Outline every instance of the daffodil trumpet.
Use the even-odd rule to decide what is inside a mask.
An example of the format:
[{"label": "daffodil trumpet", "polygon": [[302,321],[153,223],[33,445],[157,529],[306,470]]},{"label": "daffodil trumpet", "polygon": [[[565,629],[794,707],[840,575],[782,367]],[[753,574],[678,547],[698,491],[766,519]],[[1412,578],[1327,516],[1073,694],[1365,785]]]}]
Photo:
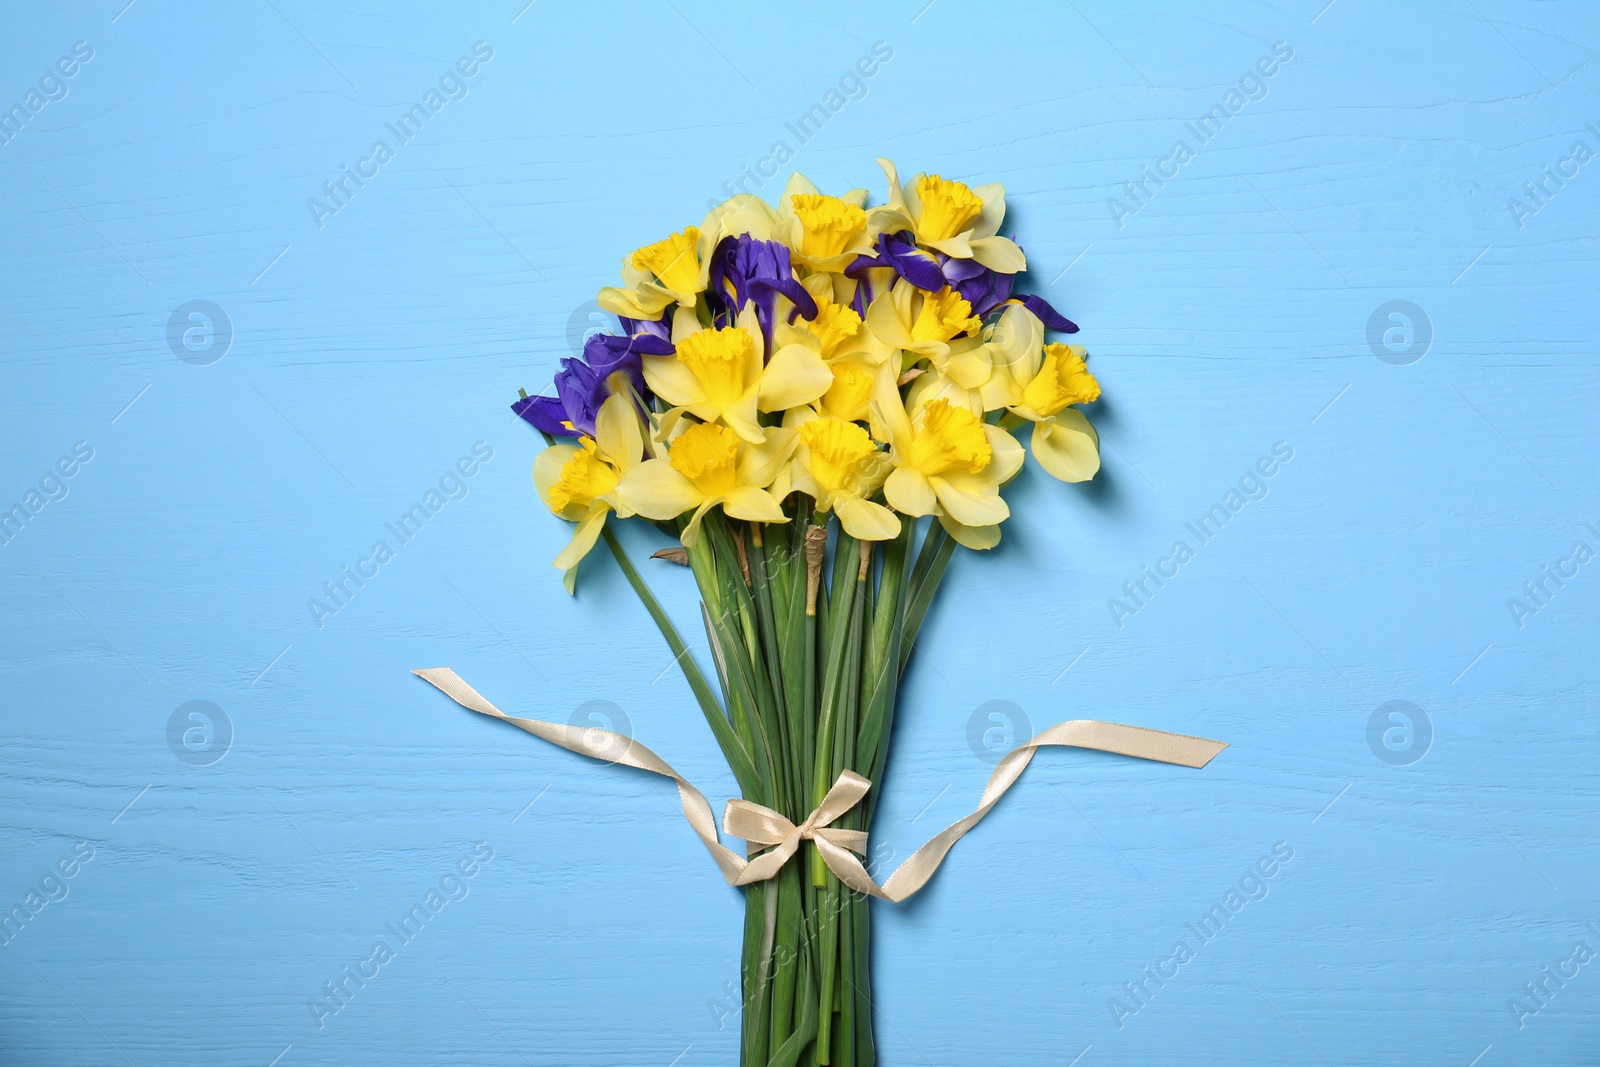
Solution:
[{"label": "daffodil trumpet", "polygon": [[[1099,469],[1098,439],[1083,410],[1101,395],[1083,348],[1048,339],[1079,328],[1040,297],[1020,290],[1027,261],[1016,242],[1002,235],[1005,188],[920,172],[903,183],[893,162],[879,160],[889,184],[887,201],[873,206],[864,187],[830,194],[797,173],[774,204],[741,193],[681,230],[663,226],[623,259],[621,283],[600,290],[598,304],[618,318],[618,330],[588,338],[581,356],[563,359],[551,396],[522,397],[514,410],[554,441],[533,462],[537,494],[553,514],[575,525],[553,561],[570,593],[589,552],[602,541],[657,623],[746,799],[799,826],[843,775],[881,781],[895,720],[896,696],[923,621],[957,547],[993,550],[1013,509],[1007,498],[1030,450],[1041,469],[1063,482],[1087,481]],[[811,838],[773,878],[744,885],[747,913],[742,964],[742,1064],[873,1064],[869,900],[840,883]],[[692,569],[715,671],[707,678],[615,534],[613,518],[654,525],[677,539],[668,555]],[[878,795],[873,790],[833,824],[839,831],[868,831]]]}]

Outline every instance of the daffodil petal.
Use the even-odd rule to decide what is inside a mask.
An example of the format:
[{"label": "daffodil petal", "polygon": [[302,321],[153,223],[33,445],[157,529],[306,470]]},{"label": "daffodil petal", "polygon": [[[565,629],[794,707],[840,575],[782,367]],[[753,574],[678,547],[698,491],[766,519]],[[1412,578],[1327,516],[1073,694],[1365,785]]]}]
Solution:
[{"label": "daffodil petal", "polygon": [[[801,284],[814,299],[832,302],[834,294],[833,278],[828,274],[819,272],[801,280]],[[780,323],[780,329],[786,329],[796,337],[810,339],[812,348],[821,346],[809,329],[797,329],[793,326]]]},{"label": "daffodil petal", "polygon": [[980,239],[996,235],[1005,217],[1005,187],[999,183],[989,183],[984,185],[973,187],[971,191],[983,201],[983,208],[978,219],[973,224],[972,237]]},{"label": "daffodil petal", "polygon": [[685,526],[680,535],[680,543],[686,548],[693,548],[698,541],[701,524],[704,516],[713,506],[720,502],[720,498],[704,499],[695,510],[690,520]]},{"label": "daffodil petal", "polygon": [[[757,417],[758,407],[757,392],[752,388],[747,395],[734,405],[720,410],[720,416],[722,421],[745,441],[755,445],[764,441],[767,430],[760,425]],[[715,414],[703,414],[697,411],[695,413],[708,421],[713,421]]]},{"label": "daffodil petal", "polygon": [[662,312],[674,299],[673,294],[656,286],[643,285],[628,289],[612,287],[601,288],[597,296],[597,302],[603,310],[622,317],[653,321],[659,318]]},{"label": "daffodil petal", "polygon": [[643,372],[647,384],[653,392],[671,405],[691,407],[703,400],[703,389],[690,369],[674,356],[642,356]]},{"label": "daffodil petal", "polygon": [[892,507],[903,514],[921,516],[933,513],[936,509],[938,502],[934,488],[921,472],[909,467],[899,467],[894,470],[885,481],[883,489],[885,498]]},{"label": "daffodil petal", "polygon": [[747,444],[740,449],[737,466],[740,477],[747,483],[754,486],[764,488],[772,483],[778,472],[793,454],[797,440],[797,434],[792,428],[767,427],[763,441],[757,444]]},{"label": "daffodil petal", "polygon": [[594,546],[604,526],[610,509],[606,504],[596,504],[578,524],[570,542],[557,556],[553,562],[553,566],[564,571],[574,568]]},{"label": "daffodil petal", "polygon": [[896,382],[896,368],[887,363],[880,367],[874,382],[871,409],[871,431],[875,439],[901,447],[910,441],[913,435],[913,429]]},{"label": "daffodil petal", "polygon": [[964,408],[981,417],[984,412],[979,391],[962,386],[952,378],[936,373],[925,373],[916,378],[911,384],[905,395],[905,409],[914,413],[928,403],[941,398],[955,406]]},{"label": "daffodil petal", "polygon": [[795,344],[778,349],[761,373],[758,389],[758,407],[764,411],[777,411],[809,403],[822,395],[833,383],[833,374],[818,353],[803,345]]},{"label": "daffodil petal", "polygon": [[990,333],[986,355],[993,371],[981,387],[985,411],[991,411],[1020,404],[1026,386],[1037,374],[1042,363],[1043,325],[1030,310],[1019,304],[1008,304]]},{"label": "daffodil petal", "polygon": [[985,425],[984,430],[992,455],[990,464],[983,474],[997,484],[1003,484],[1011,480],[1019,472],[1024,460],[1024,450],[1018,441],[1008,432],[996,426]]},{"label": "daffodil petal", "polygon": [[1090,480],[1098,471],[1100,464],[1097,434],[1085,416],[1075,409],[1068,408],[1035,425],[1031,441],[1033,453],[1040,466],[1057,479],[1070,483]]},{"label": "daffodil petal", "polygon": [[973,258],[981,265],[1004,274],[1014,274],[1026,270],[1026,261],[1021,249],[1008,238],[995,236],[973,239],[969,242]]},{"label": "daffodil petal", "polygon": [[687,337],[704,328],[692,310],[681,306],[674,311],[672,319],[670,338],[672,344],[676,345],[680,343]]},{"label": "daffodil petal", "polygon": [[778,225],[778,216],[772,207],[759,197],[749,194],[739,194],[710,210],[700,228],[704,234],[713,235],[716,241],[725,236],[738,236],[747,233],[759,240],[771,240]]},{"label": "daffodil petal", "polygon": [[993,367],[987,357],[986,345],[953,346],[946,362],[945,372],[960,388],[972,390],[980,389],[993,374]]},{"label": "daffodil petal", "polygon": [[973,527],[964,525],[944,514],[938,518],[942,527],[956,542],[964,547],[975,550],[986,550],[995,547],[1002,539],[999,525]]},{"label": "daffodil petal", "polygon": [[730,517],[752,521],[775,523],[788,521],[781,506],[766,490],[743,484],[730,490],[723,502],[723,509]]},{"label": "daffodil petal", "polygon": [[785,475],[788,485],[781,488],[776,480],[769,490],[777,499],[782,500],[791,492],[798,491],[808,494],[820,502],[827,495],[818,485],[807,467],[799,463],[792,463],[785,468]]},{"label": "daffodil petal", "polygon": [[975,526],[995,525],[1009,517],[1009,507],[992,485],[982,488],[974,485],[967,479],[941,477],[928,478],[940,504],[951,517],[964,525]]},{"label": "daffodil petal", "polygon": [[974,258],[973,250],[970,246],[968,233],[963,233],[953,237],[936,240],[931,240],[924,242],[929,246],[954,258],[967,259]]},{"label": "daffodil petal", "polygon": [[[758,314],[758,306],[756,301],[750,299],[736,317],[736,325],[754,339],[762,337],[762,328]],[[757,341],[745,347],[745,368],[744,381],[751,382],[759,378],[764,364],[764,347]]]},{"label": "daffodil petal", "polygon": [[868,230],[872,233],[896,233],[914,228],[914,224],[909,214],[903,209],[885,205],[867,208]]},{"label": "daffodil petal", "polygon": [[873,502],[851,497],[841,497],[834,500],[834,511],[846,533],[859,540],[874,541],[888,540],[898,535],[901,528],[901,522],[898,516],[882,505]]},{"label": "daffodil petal", "polygon": [[604,400],[596,417],[596,434],[597,450],[624,474],[643,458],[644,442],[636,407],[632,397],[616,394]]},{"label": "daffodil petal", "polygon": [[888,207],[909,215],[898,176],[896,165],[887,158],[879,157],[877,161],[885,175],[888,187]]},{"label": "daffodil petal", "polygon": [[782,193],[779,198],[780,210],[786,206],[790,197],[797,195],[815,195],[820,192],[815,185],[800,172],[793,172],[788,180]]},{"label": "daffodil petal", "polygon": [[880,296],[869,306],[865,322],[867,329],[882,343],[890,348],[905,348],[913,344],[913,337],[906,323],[910,317],[910,293],[892,292]]},{"label": "daffodil petal", "polygon": [[703,495],[687,478],[676,470],[664,459],[651,459],[636,466],[623,477],[616,490],[618,498],[627,508],[654,521],[673,519],[701,503]]},{"label": "daffodil petal", "polygon": [[920,223],[923,213],[923,206],[917,186],[919,182],[925,175],[920,171],[901,186],[901,198],[903,209],[911,220],[911,227],[914,231],[920,228]]}]

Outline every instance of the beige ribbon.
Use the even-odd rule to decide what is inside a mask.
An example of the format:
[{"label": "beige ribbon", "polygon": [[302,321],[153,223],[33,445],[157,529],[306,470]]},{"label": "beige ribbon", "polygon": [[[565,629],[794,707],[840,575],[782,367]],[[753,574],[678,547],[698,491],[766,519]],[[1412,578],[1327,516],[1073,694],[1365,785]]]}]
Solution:
[{"label": "beige ribbon", "polygon": [[895,902],[909,898],[927,883],[956,842],[978,824],[1020,777],[1039,748],[1049,746],[1084,748],[1200,769],[1227,746],[1225,742],[1094,720],[1072,720],[1051,726],[1004,756],[988,781],[977,809],[939,833],[908,858],[881,887],[871,878],[858,856],[866,854],[867,832],[835,828],[832,824],[861,801],[871,787],[870,781],[850,770],[844,771],[814,811],[799,826],[770,808],[740,798],[727,801],[723,830],[757,848],[772,846],[772,850],[747,860],[720,844],[710,804],[701,792],[641,743],[610,731],[522,718],[503,713],[447,667],[412,671],[467,709],[501,719],[570,751],[640,769],[672,779],[677,786],[686,819],[713,857],[730,885],[739,886],[774,878],[805,840],[812,840],[825,863],[841,882],[856,892]]}]

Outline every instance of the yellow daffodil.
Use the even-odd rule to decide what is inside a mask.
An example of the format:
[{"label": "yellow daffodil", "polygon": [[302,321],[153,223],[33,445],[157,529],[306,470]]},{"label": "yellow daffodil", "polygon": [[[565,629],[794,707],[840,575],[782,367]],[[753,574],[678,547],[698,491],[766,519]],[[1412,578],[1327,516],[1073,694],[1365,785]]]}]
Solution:
[{"label": "yellow daffodil", "polygon": [[849,421],[859,421],[868,418],[874,385],[881,363],[861,355],[850,355],[835,360],[828,365],[834,380],[814,405],[821,415]]},{"label": "yellow daffodil", "polygon": [[810,321],[801,320],[799,324],[817,339],[820,354],[825,361],[831,359],[846,347],[854,347],[863,329],[862,319],[855,310],[846,305],[837,303],[825,296],[816,299],[817,315]]},{"label": "yellow daffodil", "polygon": [[783,345],[763,366],[761,334],[753,301],[739,317],[739,326],[701,329],[677,340],[675,355],[643,357],[643,373],[648,386],[665,401],[707,422],[723,422],[748,442],[759,443],[765,434],[757,419],[759,411],[777,411],[809,403],[825,393],[834,377],[816,351],[802,344]]},{"label": "yellow daffodil", "polygon": [[962,386],[956,380],[933,369],[918,368],[901,376],[902,383],[910,379],[903,392],[905,410],[912,411],[935,400],[944,399],[955,407],[969,410],[981,419],[985,412],[981,390]]},{"label": "yellow daffodil", "polygon": [[945,528],[959,543],[972,548],[988,548],[999,542],[999,523],[1010,515],[998,489],[1015,475],[1024,457],[1021,447],[1004,429],[984,423],[981,415],[942,396],[920,403],[904,404],[892,376],[884,371],[877,380],[873,405],[873,435],[889,443],[893,469],[882,489],[889,504],[904,515],[937,515]]},{"label": "yellow daffodil", "polygon": [[631,398],[615,394],[604,400],[596,417],[595,437],[580,437],[578,445],[559,444],[548,447],[536,457],[533,472],[537,493],[554,514],[578,524],[570,542],[555,559],[553,565],[564,572],[563,580],[568,593],[573,592],[578,564],[596,543],[610,511],[627,518],[633,511],[619,500],[617,490],[622,478],[640,462],[644,453],[644,441],[639,416]]},{"label": "yellow daffodil", "polygon": [[678,421],[679,432],[668,442],[666,458],[652,458],[635,466],[622,477],[615,493],[625,507],[654,520],[670,520],[692,510],[693,515],[680,537],[685,547],[695,544],[704,514],[719,503],[728,516],[751,521],[775,523],[788,521],[778,500],[766,490],[794,449],[794,430],[770,427],[761,443],[749,443],[729,428],[709,423],[685,424],[687,420]]},{"label": "yellow daffodil", "polygon": [[821,414],[850,421],[866,420],[876,369],[896,354],[867,329],[854,309],[831,298],[831,288],[825,275],[813,275],[806,283],[817,305],[817,315],[811,320],[798,319],[792,323],[780,323],[774,333],[778,344],[802,344],[818,352],[832,372],[832,380],[826,391],[812,403]]},{"label": "yellow daffodil", "polygon": [[882,485],[892,470],[888,454],[880,449],[863,427],[844,419],[818,415],[807,409],[798,409],[787,414],[784,425],[794,429],[796,438],[793,458],[786,469],[788,479],[774,488],[785,495],[792,488],[813,496],[818,513],[836,513],[844,530],[858,540],[882,541],[893,537],[900,532],[900,519],[886,507],[869,499]]},{"label": "yellow daffodil", "polygon": [[985,410],[1006,409],[1015,416],[1035,424],[1030,444],[1035,458],[1049,474],[1067,483],[1091,480],[1099,468],[1098,435],[1088,420],[1074,405],[1092,402],[1100,397],[1100,385],[1087,370],[1082,346],[1042,343],[1043,325],[1028,309],[1015,305],[1008,307],[995,328],[991,349],[994,372],[980,390]]},{"label": "yellow daffodil", "polygon": [[804,284],[816,304],[816,314],[810,319],[796,317],[791,323],[786,316],[780,316],[774,328],[774,345],[780,348],[789,344],[803,344],[813,349],[826,361],[863,347],[870,347],[885,357],[889,351],[878,343],[865,328],[859,314],[846,303],[835,301],[828,275],[814,274]]},{"label": "yellow daffodil", "polygon": [[935,293],[925,294],[918,290],[917,311],[910,325],[910,334],[913,344],[928,342],[946,342],[958,335],[976,333],[981,326],[981,320],[972,315],[970,303],[948,286]]},{"label": "yellow daffodil", "polygon": [[888,180],[888,204],[869,211],[869,224],[874,233],[912,230],[918,244],[958,259],[971,259],[1000,273],[1013,274],[1025,269],[1027,263],[1019,247],[1012,241],[997,235],[1005,213],[1004,186],[996,183],[973,187],[935,175],[917,174],[902,187],[894,164],[885,158],[878,160]]},{"label": "yellow daffodil", "polygon": [[708,284],[710,255],[718,235],[690,225],[682,231],[635,251],[623,261],[623,287],[608,287],[601,290],[596,300],[604,310],[623,317],[646,320],[658,320],[667,306],[675,302],[681,307],[693,308]]},{"label": "yellow daffodil", "polygon": [[1079,345],[1048,344],[1043,347],[1043,359],[1040,371],[1024,386],[1022,404],[1013,409],[1027,417],[1046,418],[1071,405],[1094,402],[1100,395],[1100,384],[1086,368],[1086,350]]},{"label": "yellow daffodil", "polygon": [[795,261],[817,271],[842,271],[860,255],[872,255],[873,234],[869,231],[867,214],[863,207],[867,194],[866,189],[855,189],[841,197],[824,196],[802,174],[793,174],[779,200],[776,233],[788,246]]},{"label": "yellow daffodil", "polygon": [[781,221],[778,212],[767,202],[752,194],[737,194],[709,211],[701,226],[702,231],[714,235],[712,247],[724,237],[748,234],[758,240],[780,239],[786,235],[786,224]]},{"label": "yellow daffodil", "polygon": [[869,330],[883,345],[929,360],[940,373],[949,375],[966,388],[976,388],[989,376],[990,368],[984,349],[981,318],[973,315],[970,303],[949,286],[935,293],[927,292],[902,279],[888,292],[878,297],[867,310],[866,324]]}]

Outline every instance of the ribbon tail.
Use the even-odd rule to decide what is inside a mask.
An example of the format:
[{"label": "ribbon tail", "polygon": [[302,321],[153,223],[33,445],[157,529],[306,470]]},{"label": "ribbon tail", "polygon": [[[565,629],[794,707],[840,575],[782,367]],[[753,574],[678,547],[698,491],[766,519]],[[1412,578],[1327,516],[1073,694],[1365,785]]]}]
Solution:
[{"label": "ribbon tail", "polygon": [[[411,671],[466,709],[491,717],[501,719],[533,735],[572,752],[621,764],[671,779],[677,786],[685,818],[707,849],[730,885],[744,884],[738,880],[746,873],[747,862],[720,842],[710,805],[703,794],[646,746],[628,737],[612,732],[507,715],[480,694],[449,668],[430,668]],[[591,743],[597,735],[604,740],[598,745]]]},{"label": "ribbon tail", "polygon": [[898,903],[922,889],[956,843],[986,816],[1021,775],[1039,748],[1052,746],[1088,749],[1200,769],[1228,745],[1214,740],[1094,720],[1072,720],[1051,726],[1004,756],[989,779],[977,809],[933,837],[896,869],[876,896]]},{"label": "ribbon tail", "polygon": [[711,809],[704,795],[645,745],[613,732],[511,716],[502,712],[447,667],[412,671],[467,709],[505,721],[564,749],[667,777],[676,783],[686,819],[732,886],[741,886],[773,878],[796,853],[803,835],[811,837],[828,868],[852,891],[899,903],[922,889],[945,859],[955,844],[987,815],[1023,773],[1040,747],[1064,747],[1094,750],[1199,769],[1227,747],[1226,742],[1094,720],[1073,720],[1051,726],[1003,757],[985,787],[979,807],[923,844],[880,888],[855,853],[866,853],[867,833],[829,826],[864,797],[872,783],[854,772],[844,771],[806,824],[807,829],[797,828],[777,811],[743,800],[730,801],[724,819],[729,832],[759,846],[774,843],[778,847],[747,861],[720,843]]},{"label": "ribbon tail", "polygon": [[819,834],[813,841],[825,864],[843,884],[856,892],[881,899],[890,899],[883,889],[877,885],[856,855],[844,847]]},{"label": "ribbon tail", "polygon": [[866,855],[869,836],[866,831],[852,830],[829,827],[817,832],[817,836],[824,837],[831,843],[861,855]]},{"label": "ribbon tail", "polygon": [[797,834],[783,842],[771,851],[762,854],[746,861],[744,869],[736,879],[730,879],[730,885],[741,886],[774,878],[782,868],[793,856],[798,849],[800,840]]}]

